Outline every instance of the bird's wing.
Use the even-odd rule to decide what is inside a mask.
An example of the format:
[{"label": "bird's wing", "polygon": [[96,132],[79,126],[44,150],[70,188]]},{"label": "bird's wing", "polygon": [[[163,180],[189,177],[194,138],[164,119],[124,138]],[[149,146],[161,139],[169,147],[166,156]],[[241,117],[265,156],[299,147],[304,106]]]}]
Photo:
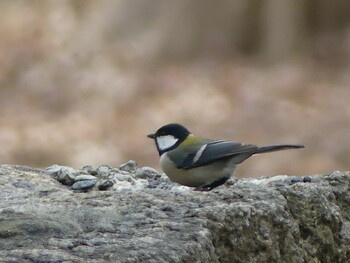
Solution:
[{"label": "bird's wing", "polygon": [[221,140],[217,140],[215,141],[209,141],[205,144],[195,151],[181,156],[185,156],[182,160],[176,159],[179,160],[176,164],[178,169],[189,169],[209,164],[216,161],[231,157],[237,156],[237,164],[241,162],[253,154],[257,151],[258,147],[254,145],[242,144],[237,142]]}]

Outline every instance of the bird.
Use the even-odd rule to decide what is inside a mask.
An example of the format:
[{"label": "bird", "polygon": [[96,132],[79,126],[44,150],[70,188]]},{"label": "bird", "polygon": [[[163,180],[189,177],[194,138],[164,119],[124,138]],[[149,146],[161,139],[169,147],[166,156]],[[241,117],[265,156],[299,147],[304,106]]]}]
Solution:
[{"label": "bird", "polygon": [[303,148],[306,146],[299,144],[283,144],[263,146],[260,147],[253,144],[246,144],[228,140],[219,140],[205,139],[194,135],[186,128],[182,125],[177,123],[170,123],[161,127],[154,133],[149,134],[146,136],[154,140],[160,157],[160,165],[165,174],[170,178],[170,180],[184,186],[193,187],[198,191],[210,191],[223,184],[233,175],[235,168],[245,160],[255,154],[265,153],[282,150]]}]

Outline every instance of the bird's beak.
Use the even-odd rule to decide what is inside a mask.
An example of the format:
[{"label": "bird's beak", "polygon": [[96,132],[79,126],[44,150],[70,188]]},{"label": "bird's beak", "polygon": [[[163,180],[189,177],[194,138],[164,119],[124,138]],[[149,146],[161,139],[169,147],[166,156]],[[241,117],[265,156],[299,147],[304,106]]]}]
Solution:
[{"label": "bird's beak", "polygon": [[147,137],[152,138],[150,139],[155,139],[155,134],[148,134]]}]

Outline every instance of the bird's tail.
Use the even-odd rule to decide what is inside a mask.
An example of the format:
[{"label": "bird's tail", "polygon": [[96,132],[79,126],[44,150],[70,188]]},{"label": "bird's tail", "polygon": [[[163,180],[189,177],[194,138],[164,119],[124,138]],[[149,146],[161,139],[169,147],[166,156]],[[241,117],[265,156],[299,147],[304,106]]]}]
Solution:
[{"label": "bird's tail", "polygon": [[257,151],[254,153],[256,154],[270,152],[283,150],[292,149],[305,148],[305,146],[303,145],[296,145],[286,144],[283,144],[279,145],[273,145],[258,147]]}]

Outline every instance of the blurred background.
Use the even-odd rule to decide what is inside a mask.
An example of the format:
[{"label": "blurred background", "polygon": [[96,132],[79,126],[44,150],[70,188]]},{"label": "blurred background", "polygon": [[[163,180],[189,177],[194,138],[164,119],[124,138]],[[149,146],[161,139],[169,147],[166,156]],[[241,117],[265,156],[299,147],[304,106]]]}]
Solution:
[{"label": "blurred background", "polygon": [[303,175],[330,172],[336,170],[349,170],[350,150],[350,0],[315,0],[311,1],[281,0],[252,1],[242,0],[207,1],[121,0],[31,1],[9,0],[0,2],[0,162],[45,167],[56,163],[77,168],[89,164],[93,165],[108,164],[116,167],[132,158],[141,166],[151,166],[159,169],[157,153],[153,143],[145,135],[170,122],[181,122],[195,134],[210,138],[230,139],[253,144],[302,143],[308,147],[304,150],[287,151],[256,156],[246,161],[236,172],[236,177],[255,177],[280,174]]}]

